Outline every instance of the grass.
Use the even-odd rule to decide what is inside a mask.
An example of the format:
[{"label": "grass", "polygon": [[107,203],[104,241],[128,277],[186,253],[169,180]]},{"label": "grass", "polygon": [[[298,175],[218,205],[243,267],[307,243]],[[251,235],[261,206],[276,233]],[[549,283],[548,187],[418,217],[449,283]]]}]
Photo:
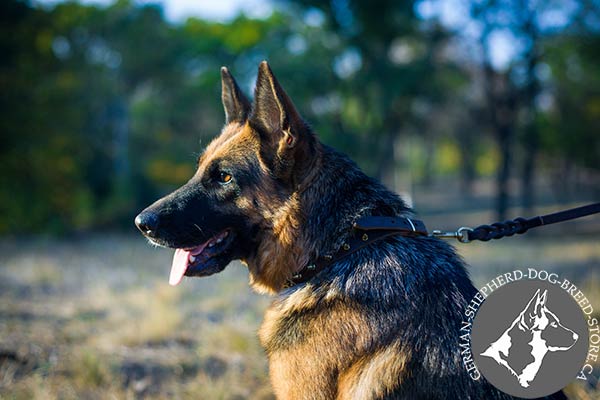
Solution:
[{"label": "grass", "polygon": [[[0,240],[0,399],[134,399],[138,398],[161,399],[273,399],[268,380],[266,359],[255,333],[270,299],[253,294],[247,285],[247,271],[235,262],[221,274],[205,279],[187,279],[175,289],[167,285],[171,251],[149,247],[140,237],[110,235],[86,237],[68,241],[39,238],[24,240]],[[485,244],[456,245],[459,251],[471,266],[470,271],[477,286],[501,272],[518,267],[540,266],[565,275],[584,288],[592,303],[600,308],[600,248],[598,235],[588,235],[572,238],[549,235],[535,235],[522,239],[511,239]],[[600,392],[596,383],[571,385],[568,390],[573,399],[595,399]]]},{"label": "grass", "polygon": [[269,300],[253,294],[247,286],[247,273],[236,263],[211,280],[189,279],[176,289],[167,284],[171,252],[152,248],[139,237],[99,236],[67,241],[40,238],[14,241],[0,240],[0,398],[14,399],[141,398],[203,398],[207,399],[272,398],[267,377],[267,363],[256,336],[260,317]]}]

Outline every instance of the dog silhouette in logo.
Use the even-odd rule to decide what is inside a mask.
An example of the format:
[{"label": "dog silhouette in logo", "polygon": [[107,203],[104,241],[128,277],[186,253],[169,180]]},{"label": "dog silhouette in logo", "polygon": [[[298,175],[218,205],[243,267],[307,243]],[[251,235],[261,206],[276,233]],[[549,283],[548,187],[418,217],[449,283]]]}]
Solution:
[{"label": "dog silhouette in logo", "polygon": [[540,294],[540,289],[538,289],[526,306],[503,334],[484,351],[481,356],[490,357],[502,366],[508,369],[517,379],[520,386],[527,388],[535,378],[542,365],[545,356],[550,352],[567,351],[573,347],[578,339],[578,334],[561,324],[557,316],[546,307],[547,299],[547,290]]}]

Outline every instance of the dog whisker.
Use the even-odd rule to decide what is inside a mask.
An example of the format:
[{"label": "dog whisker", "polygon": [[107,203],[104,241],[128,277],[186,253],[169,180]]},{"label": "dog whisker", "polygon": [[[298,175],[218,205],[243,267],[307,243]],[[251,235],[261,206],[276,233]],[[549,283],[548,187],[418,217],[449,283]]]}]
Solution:
[{"label": "dog whisker", "polygon": [[154,247],[161,247],[159,248],[165,247],[152,239],[148,237],[146,238],[150,245]]},{"label": "dog whisker", "polygon": [[202,229],[195,223],[193,223],[194,227],[196,227],[201,234],[204,234]]}]

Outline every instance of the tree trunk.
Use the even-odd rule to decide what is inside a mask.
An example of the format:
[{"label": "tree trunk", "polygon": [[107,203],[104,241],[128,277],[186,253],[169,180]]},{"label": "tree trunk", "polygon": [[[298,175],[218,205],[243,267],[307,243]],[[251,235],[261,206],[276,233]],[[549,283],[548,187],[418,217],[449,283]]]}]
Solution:
[{"label": "tree trunk", "polygon": [[424,141],[425,160],[422,179],[421,184],[426,188],[430,188],[433,182],[434,168],[435,143],[434,139],[431,134],[425,133],[423,137]]},{"label": "tree trunk", "polygon": [[506,218],[509,200],[509,188],[510,168],[512,161],[512,151],[514,139],[515,128],[516,104],[516,96],[515,89],[510,80],[510,72],[498,73],[492,69],[491,64],[487,63],[484,67],[487,103],[488,107],[491,127],[500,151],[500,163],[496,177],[496,212],[498,220],[504,221]]},{"label": "tree trunk", "polygon": [[524,33],[530,38],[531,44],[531,48],[528,53],[527,66],[527,84],[524,93],[524,102],[526,109],[526,116],[523,134],[523,140],[524,158],[521,175],[521,202],[524,214],[533,214],[535,201],[535,180],[536,158],[539,147],[539,134],[536,123],[536,99],[540,92],[540,84],[536,75],[536,69],[539,63],[538,35],[534,20],[534,13],[530,12],[524,26]]},{"label": "tree trunk", "polygon": [[496,197],[496,210],[498,222],[506,220],[509,198],[509,188],[510,166],[512,161],[511,152],[511,145],[513,134],[513,127],[503,124],[496,127],[497,128],[496,133],[499,144],[501,158],[500,165],[497,172],[496,181],[497,192]]},{"label": "tree trunk", "polygon": [[386,186],[395,190],[395,170],[398,166],[396,164],[396,158],[394,153],[395,135],[390,132],[386,132],[385,134],[381,135],[378,141],[378,149],[377,156],[380,161],[377,166],[377,178],[386,185]]},{"label": "tree trunk", "polygon": [[[475,120],[476,122],[481,114],[481,110],[477,109],[471,109],[468,116],[469,117],[464,119],[471,122],[461,124],[456,136],[461,156],[461,166],[460,170],[461,186],[461,192],[465,199],[471,199],[473,196],[473,184],[476,177],[476,173],[474,151],[476,145]],[[479,122],[479,124],[483,124],[486,122]]]},{"label": "tree trunk", "polygon": [[537,141],[530,140],[524,143],[525,157],[522,170],[521,183],[521,201],[523,209],[523,213],[529,215],[534,213],[535,195],[535,177],[536,157],[538,149],[538,145]]}]

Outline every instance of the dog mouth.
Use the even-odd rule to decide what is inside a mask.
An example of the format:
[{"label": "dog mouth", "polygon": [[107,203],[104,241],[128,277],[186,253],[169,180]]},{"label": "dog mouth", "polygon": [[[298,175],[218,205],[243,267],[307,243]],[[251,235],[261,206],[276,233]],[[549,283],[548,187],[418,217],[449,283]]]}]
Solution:
[{"label": "dog mouth", "polygon": [[173,286],[178,285],[185,276],[204,276],[219,272],[224,268],[223,263],[219,261],[220,256],[224,255],[231,246],[233,242],[234,233],[227,229],[222,231],[205,242],[197,246],[189,248],[180,248],[176,249],[173,259],[169,280],[169,284]]}]

